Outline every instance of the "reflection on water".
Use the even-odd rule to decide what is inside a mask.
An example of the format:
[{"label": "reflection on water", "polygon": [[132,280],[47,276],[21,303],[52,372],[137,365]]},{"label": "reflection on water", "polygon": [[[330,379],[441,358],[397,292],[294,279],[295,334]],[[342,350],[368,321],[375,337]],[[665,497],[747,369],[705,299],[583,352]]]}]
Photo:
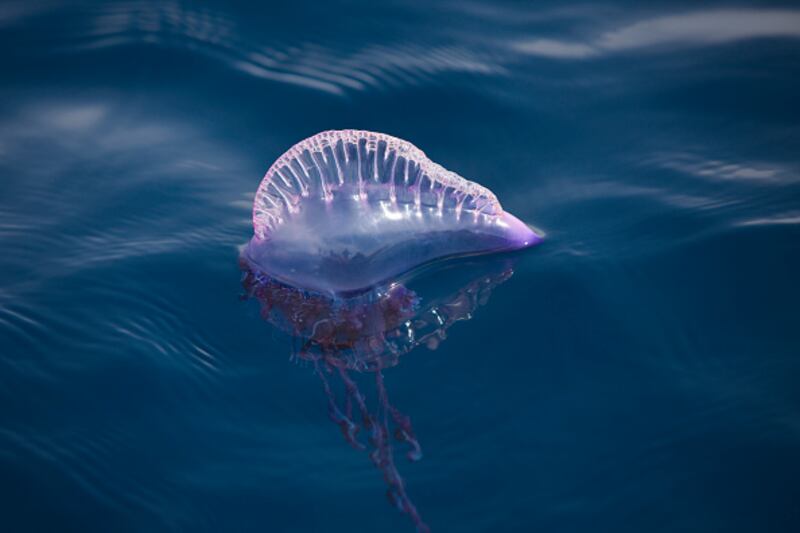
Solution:
[{"label": "reflection on water", "polygon": [[800,11],[789,9],[708,9],[644,18],[622,26],[604,30],[589,43],[541,39],[517,41],[515,48],[524,53],[554,59],[583,59],[612,53],[661,50],[674,48],[707,46],[761,38],[800,38]]},{"label": "reflection on water", "polygon": [[[359,450],[369,449],[370,459],[381,472],[388,487],[387,497],[399,510],[409,515],[418,531],[430,531],[408,495],[394,459],[393,439],[405,445],[407,459],[416,461],[422,458],[422,450],[412,427],[411,419],[390,402],[382,371],[398,365],[401,357],[421,345],[435,351],[447,337],[449,328],[458,322],[470,320],[478,307],[486,304],[493,289],[513,275],[511,258],[487,259],[471,264],[453,264],[416,275],[425,279],[406,278],[383,285],[361,295],[345,298],[313,293],[283,284],[262,272],[242,255],[240,265],[243,272],[242,284],[248,296],[260,302],[262,318],[293,337],[297,347],[292,355],[300,361],[310,361],[327,397],[329,417],[340,429],[347,443]],[[353,372],[374,373],[376,407],[371,407]],[[336,393],[336,381],[340,381],[342,392]],[[422,285],[419,293],[408,287]],[[367,445],[362,442],[359,434],[366,435]]]},{"label": "reflection on water", "polygon": [[[255,77],[338,95],[345,93],[423,84],[448,73],[495,74],[502,72],[502,67],[496,64],[491,53],[480,52],[453,42],[444,35],[428,34],[412,41],[384,40],[388,35],[370,31],[376,39],[354,48],[348,42],[326,34],[331,30],[315,26],[328,9],[314,4],[305,7],[319,16],[308,14],[302,22],[305,31],[297,33],[274,27],[275,18],[265,16],[261,21],[267,26],[257,29],[218,10],[174,2],[123,2],[87,8],[68,29],[59,24],[52,28],[59,53],[73,54],[131,45],[146,45],[183,48],[221,62],[231,68]],[[355,19],[352,31],[362,32],[371,24]],[[43,17],[47,26],[54,22]]]},{"label": "reflection on water", "polygon": [[[800,39],[800,10],[768,8],[723,8],[699,9],[690,5],[676,13],[633,17],[619,6],[547,7],[534,11],[525,6],[491,6],[474,3],[447,2],[423,14],[412,10],[415,26],[401,24],[408,15],[400,5],[369,6],[369,16],[350,18],[340,26],[324,24],[325,19],[343,14],[335,5],[313,3],[297,6],[296,11],[283,7],[247,18],[231,16],[224,9],[181,2],[133,1],[81,7],[76,14],[57,7],[27,7],[22,3],[9,3],[0,19],[9,28],[27,22],[49,32],[55,51],[70,55],[126,46],[142,45],[184,49],[218,61],[231,68],[254,77],[337,95],[436,83],[456,73],[493,78],[525,73],[525,56],[554,60],[583,60],[622,53],[652,53],[764,39]],[[376,32],[373,17],[396,18],[395,24]],[[570,40],[551,38],[554,26],[564,34],[581,36]],[[341,37],[339,31],[359,35],[359,40]],[[488,19],[494,25],[493,32],[482,31]],[[58,24],[65,16],[72,24]],[[295,22],[303,31],[292,31]],[[39,44],[35,39],[29,43],[36,49]],[[437,23],[442,18],[450,24]]]}]

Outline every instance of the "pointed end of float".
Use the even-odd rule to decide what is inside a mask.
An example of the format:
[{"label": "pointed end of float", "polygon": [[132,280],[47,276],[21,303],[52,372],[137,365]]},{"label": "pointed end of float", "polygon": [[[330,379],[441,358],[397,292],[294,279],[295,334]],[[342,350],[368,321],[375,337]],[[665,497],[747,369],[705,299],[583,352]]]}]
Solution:
[{"label": "pointed end of float", "polygon": [[515,247],[520,249],[534,246],[540,243],[544,240],[544,232],[536,229],[523,222],[510,213],[506,212],[502,216],[502,222],[506,227],[508,237]]}]

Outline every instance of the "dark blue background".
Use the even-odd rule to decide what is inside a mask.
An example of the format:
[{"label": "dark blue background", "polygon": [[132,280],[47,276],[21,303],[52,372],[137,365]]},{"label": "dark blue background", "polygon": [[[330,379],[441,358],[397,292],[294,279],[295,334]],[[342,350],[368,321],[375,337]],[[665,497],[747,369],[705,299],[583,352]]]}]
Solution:
[{"label": "dark blue background", "polygon": [[393,402],[412,418],[426,457],[419,463],[398,462],[412,499],[433,531],[799,531],[800,527],[800,334],[798,328],[800,245],[800,22],[800,10],[778,5],[669,3],[365,2],[265,5],[142,1],[118,3],[3,3],[0,7],[0,513],[5,531],[409,531],[411,523],[386,502],[384,483],[365,455],[350,449],[327,417],[324,394],[310,367],[288,361],[292,342],[260,319],[255,305],[241,302],[236,248],[249,239],[251,198],[270,162],[297,141],[325,129],[364,128],[413,141],[435,161],[492,189],[508,210],[547,232],[547,243],[520,256],[513,278],[497,288],[471,321],[454,325],[436,352],[420,347],[384,374]]}]

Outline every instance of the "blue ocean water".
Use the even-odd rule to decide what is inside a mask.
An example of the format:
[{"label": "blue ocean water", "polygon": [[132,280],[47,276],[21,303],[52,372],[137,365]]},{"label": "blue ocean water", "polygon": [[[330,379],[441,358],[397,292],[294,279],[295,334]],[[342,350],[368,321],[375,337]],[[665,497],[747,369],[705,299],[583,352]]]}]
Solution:
[{"label": "blue ocean water", "polygon": [[[546,243],[508,259],[514,274],[481,293],[461,319],[381,372],[392,404],[410,417],[424,455],[417,463],[394,457],[410,498],[431,531],[788,532],[800,531],[800,284],[800,11],[788,3],[664,2],[356,1],[292,2],[255,6],[245,2],[3,2],[0,6],[0,506],[3,531],[149,532],[154,531],[413,531],[412,521],[386,502],[386,483],[365,452],[352,449],[329,418],[326,395],[311,363],[296,357],[293,338],[265,320],[242,286],[237,254],[252,234],[250,212],[254,192],[270,163],[294,143],[325,129],[356,128],[385,132],[409,140],[446,167],[491,188],[508,210],[547,233]],[[375,400],[374,372],[351,374],[371,402]]]}]

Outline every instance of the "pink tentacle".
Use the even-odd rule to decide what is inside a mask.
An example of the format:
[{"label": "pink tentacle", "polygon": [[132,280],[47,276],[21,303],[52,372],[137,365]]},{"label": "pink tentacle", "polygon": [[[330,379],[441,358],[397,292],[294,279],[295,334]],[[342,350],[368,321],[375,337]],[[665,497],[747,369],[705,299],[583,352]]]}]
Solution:
[{"label": "pink tentacle", "polygon": [[331,420],[339,426],[346,441],[354,448],[360,450],[364,450],[365,446],[356,438],[360,427],[352,421],[348,413],[343,413],[337,405],[335,395],[332,390],[328,381],[323,372],[317,359],[313,359],[315,372],[321,379],[326,396],[328,400],[328,409]]}]

